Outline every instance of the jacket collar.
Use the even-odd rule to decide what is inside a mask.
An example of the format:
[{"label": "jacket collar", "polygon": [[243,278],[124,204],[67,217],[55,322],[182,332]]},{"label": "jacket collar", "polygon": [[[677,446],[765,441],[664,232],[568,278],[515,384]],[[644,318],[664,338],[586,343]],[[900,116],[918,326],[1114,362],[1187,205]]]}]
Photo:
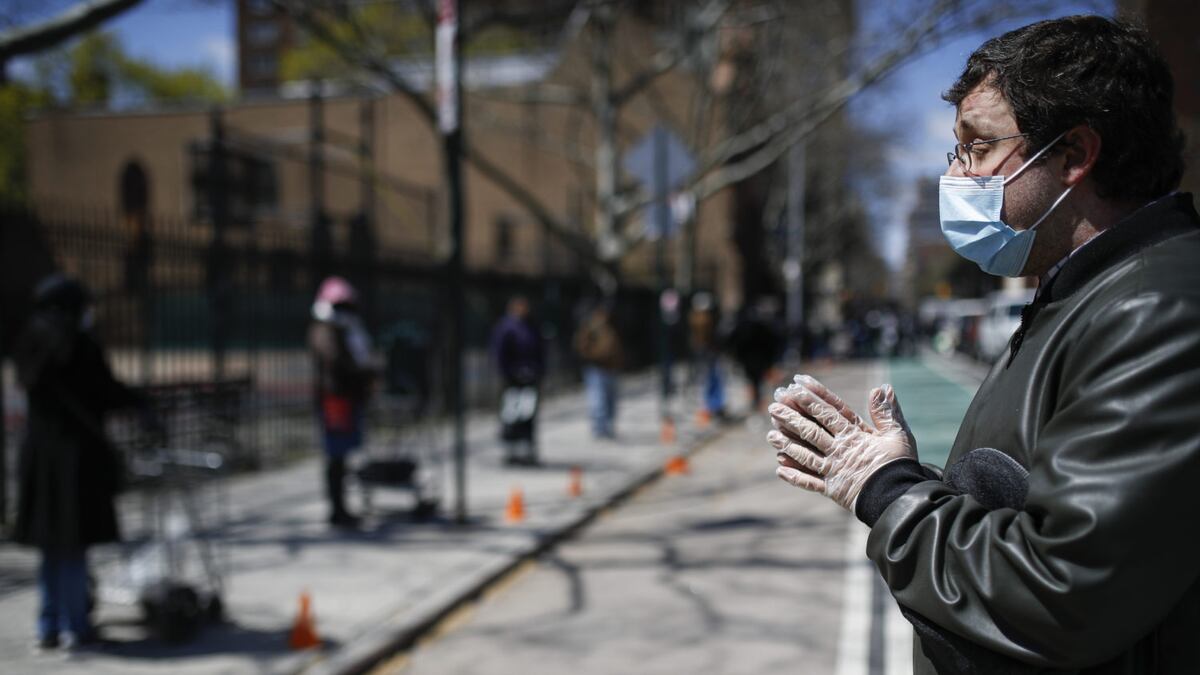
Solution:
[{"label": "jacket collar", "polygon": [[1068,297],[1101,272],[1135,255],[1144,249],[1180,235],[1200,229],[1200,218],[1194,208],[1192,194],[1176,192],[1158,199],[1138,209],[1108,230],[1097,236],[1068,260],[1043,293],[1039,293],[1039,300],[1051,302]]}]

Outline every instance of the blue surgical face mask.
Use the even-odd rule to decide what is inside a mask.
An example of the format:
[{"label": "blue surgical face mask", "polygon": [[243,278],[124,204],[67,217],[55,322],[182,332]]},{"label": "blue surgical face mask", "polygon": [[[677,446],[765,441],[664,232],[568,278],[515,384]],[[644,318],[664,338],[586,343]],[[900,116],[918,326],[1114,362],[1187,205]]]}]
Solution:
[{"label": "blue surgical face mask", "polygon": [[1035,228],[1048,217],[1070,192],[1073,186],[1067,188],[1031,227],[1018,232],[1001,220],[1005,185],[1013,180],[1065,135],[1065,131],[1021,165],[1011,176],[955,177],[942,175],[939,186],[939,205],[941,230],[955,252],[978,265],[985,272],[999,276],[1018,277],[1026,265],[1035,237]]}]

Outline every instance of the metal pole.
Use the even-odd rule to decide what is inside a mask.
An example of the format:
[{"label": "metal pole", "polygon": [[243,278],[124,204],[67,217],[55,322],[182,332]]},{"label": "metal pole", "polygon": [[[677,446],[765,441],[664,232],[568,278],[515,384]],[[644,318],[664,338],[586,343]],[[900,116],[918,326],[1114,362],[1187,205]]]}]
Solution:
[{"label": "metal pole", "polygon": [[789,363],[798,363],[802,355],[804,322],[803,315],[803,271],[805,215],[804,211],[806,168],[805,142],[794,144],[789,152],[788,172],[787,253],[783,270],[786,286],[787,352],[784,359]]},{"label": "metal pole", "polygon": [[224,130],[220,108],[214,108],[210,118],[210,131],[211,135],[209,196],[210,200],[210,214],[213,227],[208,268],[211,333],[211,345],[213,352],[213,379],[217,382],[224,380],[228,300],[227,255],[225,248],[224,234],[229,216],[229,187],[226,164],[226,150],[224,142]]},{"label": "metal pole", "polygon": [[360,274],[363,284],[362,292],[365,317],[369,326],[378,329],[380,316],[377,291],[378,275],[375,252],[376,212],[375,171],[373,150],[375,139],[375,99],[368,98],[361,102],[360,113],[359,159],[360,163],[360,212],[358,222],[359,231],[352,234],[352,248],[355,258],[354,265],[361,266]]},{"label": "metal pole", "polygon": [[654,129],[654,180],[655,218],[657,233],[655,263],[658,289],[659,311],[658,334],[661,381],[659,402],[660,419],[665,423],[670,420],[669,399],[672,387],[670,370],[671,362],[669,328],[664,301],[668,287],[666,263],[667,238],[670,216],[667,194],[668,173],[667,132],[661,126]]},{"label": "metal pole", "polygon": [[320,80],[312,80],[309,103],[309,127],[308,172],[311,228],[310,237],[310,250],[312,270],[312,291],[332,271],[333,247],[332,235],[329,220],[325,215],[324,186],[324,137],[323,104]]},{"label": "metal pole", "polygon": [[439,128],[443,132],[451,247],[447,267],[449,326],[447,346],[449,353],[448,376],[453,419],[455,498],[455,521],[460,524],[467,522],[465,413],[463,385],[463,322],[464,290],[463,250],[464,246],[463,217],[463,197],[461,168],[462,120],[461,91],[461,42],[458,35],[458,21],[462,0],[440,0],[436,47],[439,100]]},{"label": "metal pole", "polygon": [[[5,410],[5,397],[7,380],[5,376],[5,360],[4,353],[5,343],[2,320],[0,316],[0,530],[7,530],[8,520],[7,516],[8,510],[8,483],[7,420]],[[4,313],[0,309],[0,315]]]}]

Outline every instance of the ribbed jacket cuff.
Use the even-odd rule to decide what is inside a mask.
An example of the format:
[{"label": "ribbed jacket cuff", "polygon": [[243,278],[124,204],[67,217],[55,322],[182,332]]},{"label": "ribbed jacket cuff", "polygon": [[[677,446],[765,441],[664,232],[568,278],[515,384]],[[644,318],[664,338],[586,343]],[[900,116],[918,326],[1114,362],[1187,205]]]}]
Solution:
[{"label": "ribbed jacket cuff", "polygon": [[939,480],[936,474],[913,459],[903,459],[888,463],[868,478],[856,501],[855,514],[858,519],[872,528],[889,505],[915,485],[930,480]]}]

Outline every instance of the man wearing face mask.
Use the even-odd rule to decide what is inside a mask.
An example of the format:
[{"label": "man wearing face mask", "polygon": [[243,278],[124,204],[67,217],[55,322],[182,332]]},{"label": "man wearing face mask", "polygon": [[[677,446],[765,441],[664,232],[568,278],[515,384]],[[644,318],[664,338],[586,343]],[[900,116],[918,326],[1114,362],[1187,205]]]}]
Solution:
[{"label": "man wearing face mask", "polygon": [[804,375],[777,393],[769,441],[777,452],[779,477],[796,486],[828,495],[871,527],[867,550],[919,638],[914,672],[1200,673],[1200,548],[1191,520],[1200,509],[1200,438],[1195,426],[1200,401],[1200,225],[1190,194],[1175,193],[1182,173],[1181,138],[1174,119],[1172,78],[1144,32],[1126,24],[1091,15],[1035,23],[988,41],[976,51],[944,98],[957,107],[955,146],[940,187],[941,226],[952,248],[994,275],[1039,277],[1036,299],[1023,311],[1021,327],[976,394],[956,437],[944,474],[917,463],[917,448],[890,386],[871,392],[869,424],[820,383]]}]

